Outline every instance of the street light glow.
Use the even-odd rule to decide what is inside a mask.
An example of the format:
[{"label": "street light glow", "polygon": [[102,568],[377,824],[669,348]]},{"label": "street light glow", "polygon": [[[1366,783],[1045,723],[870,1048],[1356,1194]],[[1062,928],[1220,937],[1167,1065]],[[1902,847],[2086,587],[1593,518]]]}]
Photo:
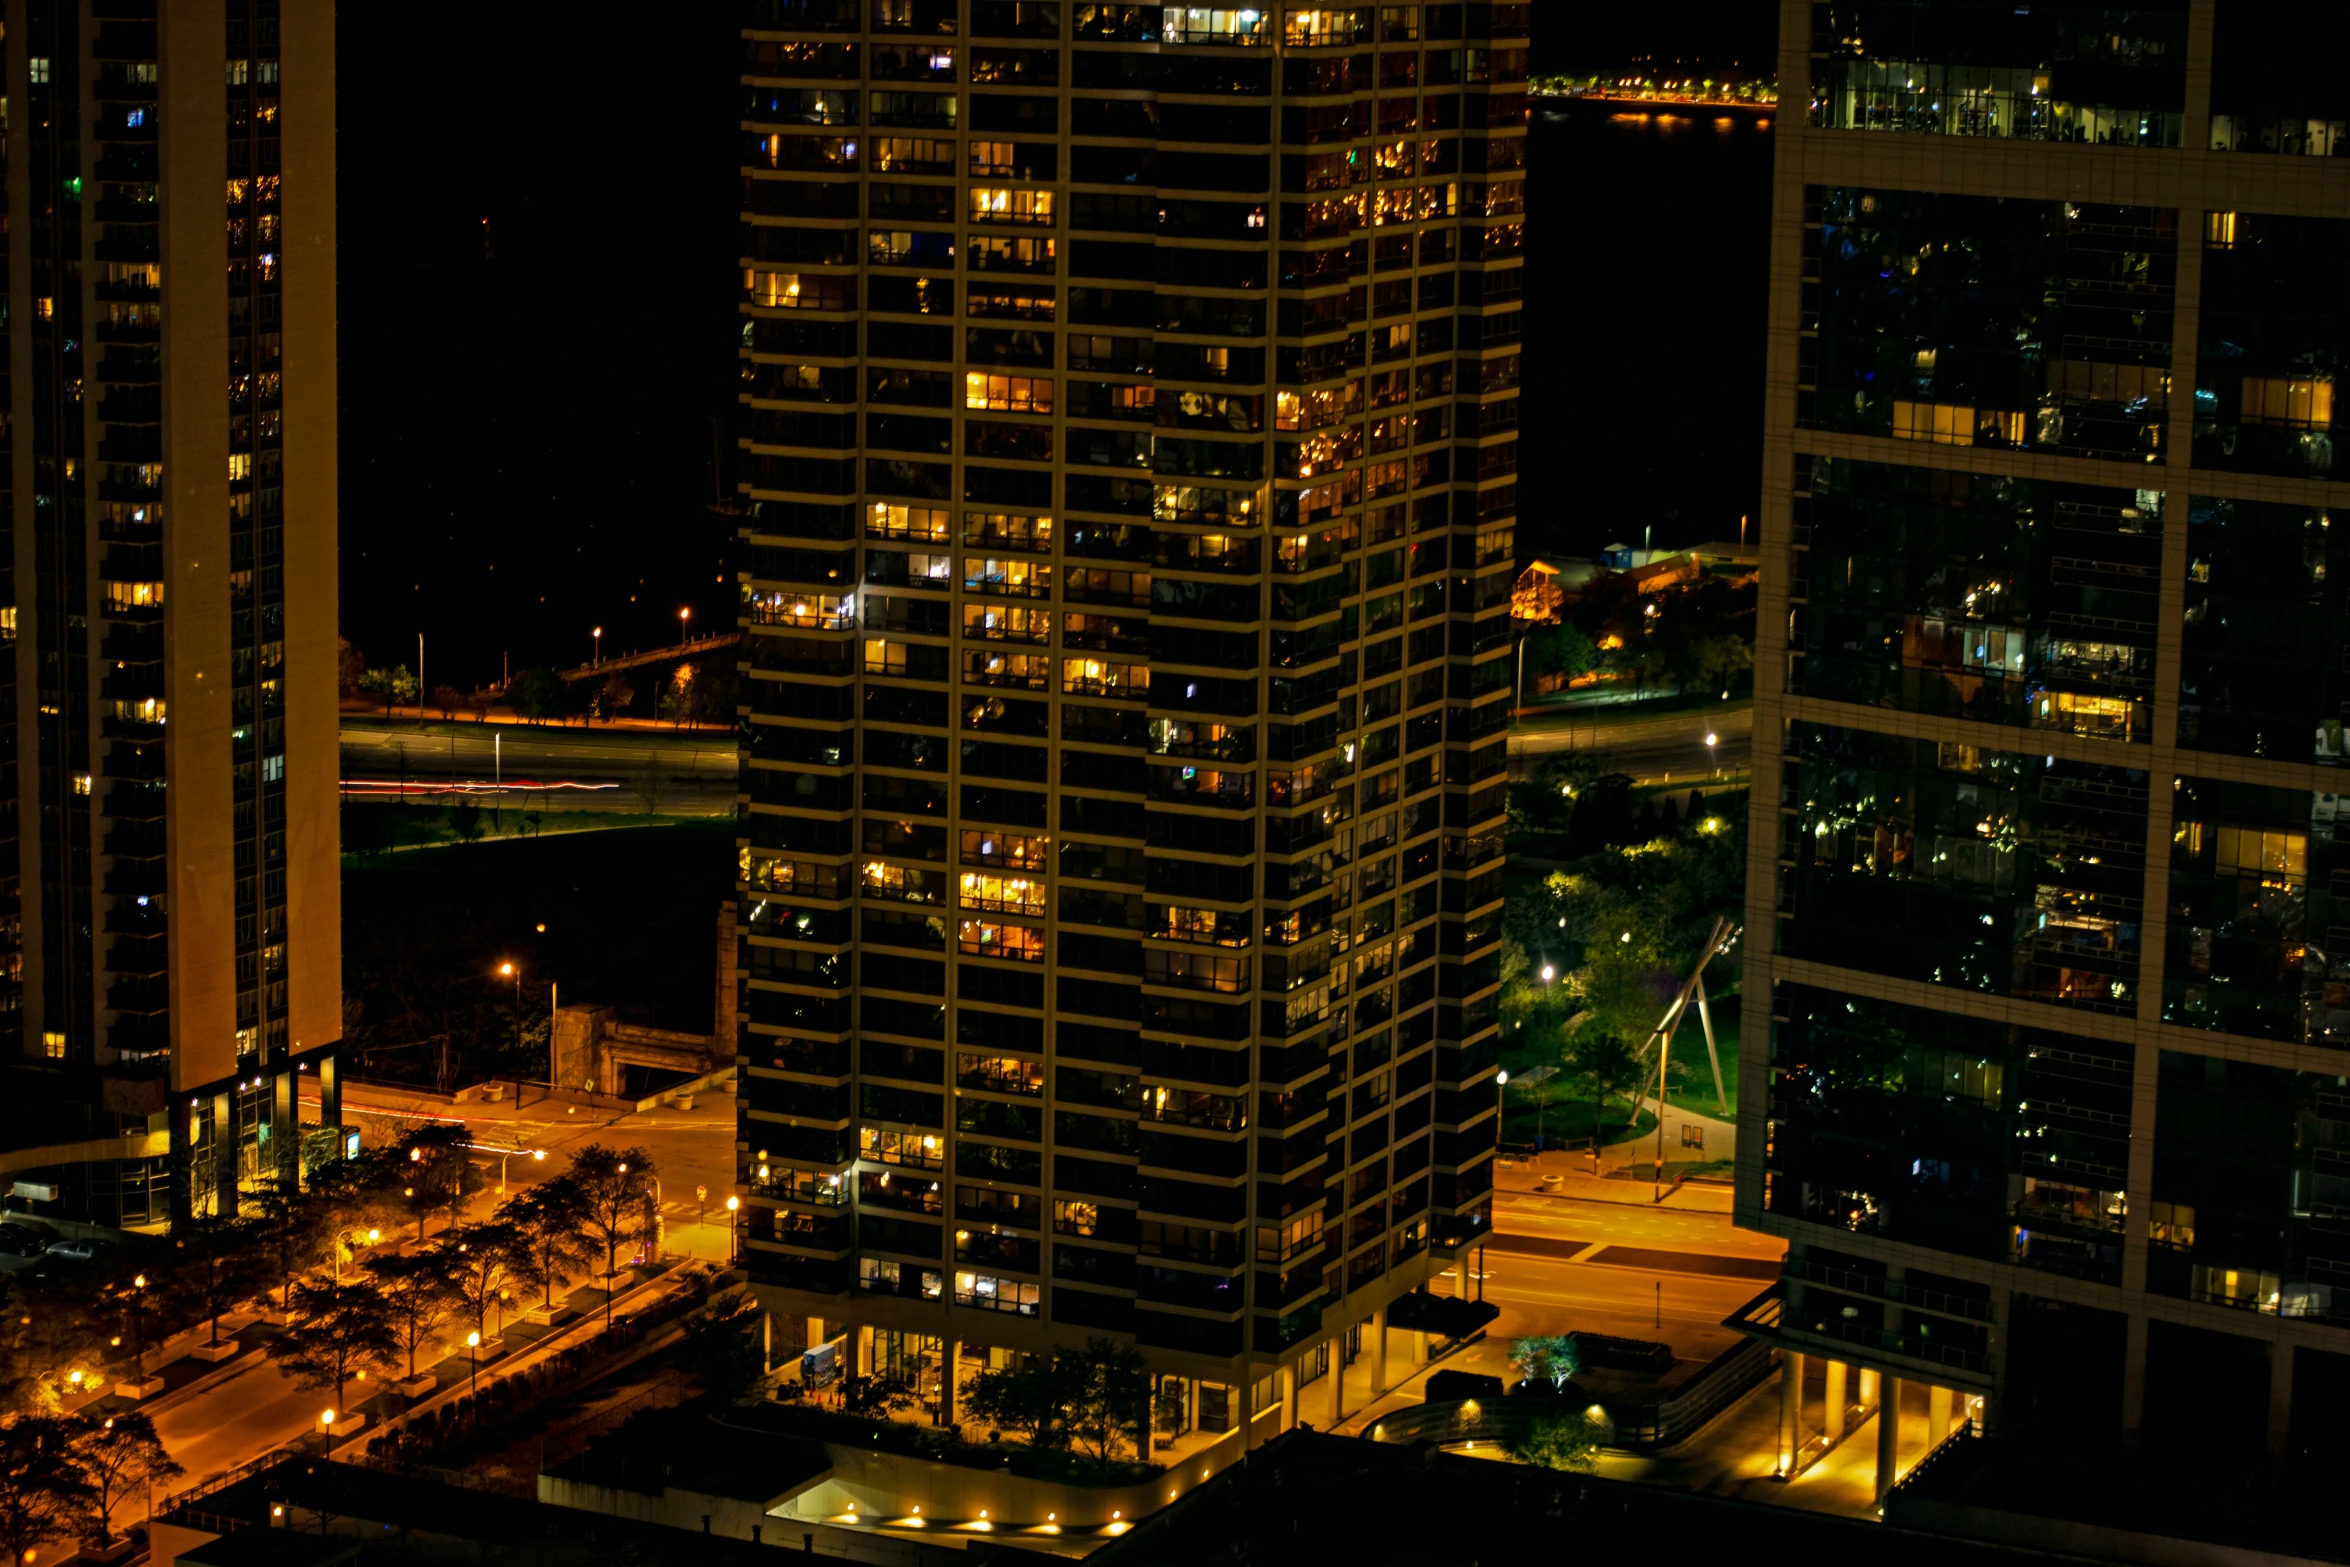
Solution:
[{"label": "street light glow", "polygon": [[1555,969],[1553,965],[1546,963],[1540,971],[1540,977],[1546,983],[1551,982],[1555,977]]}]

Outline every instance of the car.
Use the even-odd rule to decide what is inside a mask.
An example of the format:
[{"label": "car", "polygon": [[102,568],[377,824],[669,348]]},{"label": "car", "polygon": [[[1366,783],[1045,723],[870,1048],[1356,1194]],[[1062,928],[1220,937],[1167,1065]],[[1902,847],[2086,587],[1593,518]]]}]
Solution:
[{"label": "car", "polygon": [[91,1260],[95,1254],[95,1247],[90,1241],[69,1239],[51,1243],[46,1249],[45,1255],[70,1261],[83,1262]]},{"label": "car", "polygon": [[42,1254],[44,1248],[39,1236],[20,1226],[6,1225],[0,1227],[0,1255],[9,1255],[19,1257],[36,1257]]}]

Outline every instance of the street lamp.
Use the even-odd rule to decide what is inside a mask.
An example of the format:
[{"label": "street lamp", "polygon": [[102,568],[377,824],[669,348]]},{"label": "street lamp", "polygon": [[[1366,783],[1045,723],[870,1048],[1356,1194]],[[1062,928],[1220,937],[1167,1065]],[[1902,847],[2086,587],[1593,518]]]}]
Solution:
[{"label": "street lamp", "polygon": [[1555,967],[1549,963],[1545,963],[1540,971],[1540,978],[1546,984],[1552,982],[1555,977]]},{"label": "street lamp", "polygon": [[466,1341],[471,1364],[469,1375],[469,1396],[478,1397],[478,1350],[481,1343],[481,1335],[478,1329],[469,1331]]},{"label": "street lamp", "polygon": [[1708,749],[1709,764],[1713,765],[1713,771],[1716,778],[1720,776],[1718,764],[1715,763],[1717,741],[1719,737],[1714,733],[1709,731],[1705,737],[1705,743]]},{"label": "street lamp", "polygon": [[[522,998],[522,977],[519,965],[509,959],[500,963],[497,972],[500,977],[512,979],[514,984],[513,1021],[516,1058],[519,1062],[523,1042],[521,1010]],[[518,1068],[515,1080],[517,1109],[521,1103],[522,1083]],[[504,1187],[502,1170],[501,1193]]]},{"label": "street lamp", "polygon": [[688,626],[692,611],[690,606],[684,606],[679,609],[680,631],[680,645],[684,646],[688,636]]},{"label": "street lamp", "polygon": [[729,1195],[725,1205],[729,1214],[730,1236],[729,1260],[731,1265],[739,1259],[739,1216],[740,1200],[738,1196]]},{"label": "street lamp", "polygon": [[592,649],[591,668],[600,667],[600,640],[604,630],[600,625],[592,630]]}]

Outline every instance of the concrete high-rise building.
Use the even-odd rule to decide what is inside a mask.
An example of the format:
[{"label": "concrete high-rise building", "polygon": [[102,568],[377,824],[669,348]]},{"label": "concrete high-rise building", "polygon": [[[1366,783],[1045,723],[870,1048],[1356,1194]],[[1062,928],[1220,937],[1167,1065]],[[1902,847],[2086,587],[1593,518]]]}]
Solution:
[{"label": "concrete high-rise building", "polygon": [[2099,7],[1958,0],[1787,0],[1776,185],[1738,1200],[1739,1221],[1790,1241],[1782,1300],[1754,1312],[1754,1327],[1812,1362],[1812,1392],[1790,1377],[1782,1461],[1857,1405],[1907,1388],[1909,1427],[1878,1423],[1905,1463],[1975,1399],[1993,1430],[2155,1442],[2206,1456],[2338,1458],[2350,1353],[2350,871],[2344,732],[2350,705],[2350,467],[2336,453],[2337,380],[2350,362],[2350,101],[2336,69],[2345,26],[2333,8],[2202,0]]},{"label": "concrete high-rise building", "polygon": [[[1161,1399],[1159,1423],[1216,1432],[1299,1403],[1299,1389],[1355,1353],[1381,1355],[1388,1304],[1482,1240],[1489,1227],[1517,404],[1526,12],[1519,4],[1256,10],[969,0],[758,0],[743,35],[743,614],[747,690],[742,861],[744,1248],[783,1343],[827,1344],[951,1414],[957,1371],[1099,1335],[1135,1341],[1180,1388]],[[1302,1395],[1317,1421],[1338,1379]]]},{"label": "concrete high-rise building", "polygon": [[300,1083],[329,1064],[341,1027],[337,798],[335,108],[333,7],[260,0],[10,0],[5,9],[7,469],[0,709],[0,892],[0,1055],[13,1057],[7,1167],[57,1194],[52,1210],[127,1224],[234,1207],[237,1190],[297,1168]]}]

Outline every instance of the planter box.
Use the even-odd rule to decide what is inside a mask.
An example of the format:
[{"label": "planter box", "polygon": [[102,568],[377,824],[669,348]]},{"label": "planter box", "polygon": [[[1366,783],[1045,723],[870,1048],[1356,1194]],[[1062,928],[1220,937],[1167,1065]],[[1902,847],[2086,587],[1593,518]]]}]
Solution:
[{"label": "planter box", "polygon": [[223,1338],[217,1345],[206,1342],[200,1342],[193,1345],[187,1351],[188,1357],[212,1364],[218,1364],[234,1358],[242,1352],[243,1347],[232,1338]]},{"label": "planter box", "polygon": [[139,1380],[126,1379],[120,1380],[114,1385],[114,1391],[133,1400],[141,1400],[158,1395],[165,1390],[166,1381],[161,1375],[149,1375]]},{"label": "planter box", "polygon": [[538,1326],[552,1327],[571,1320],[577,1316],[577,1312],[566,1303],[559,1301],[551,1305],[535,1305],[522,1314],[522,1320]]},{"label": "planter box", "polygon": [[288,1312],[278,1308],[272,1307],[263,1309],[256,1313],[254,1319],[256,1323],[268,1325],[282,1330],[289,1325],[290,1319]]},{"label": "planter box", "polygon": [[693,1093],[681,1093],[676,1095],[673,1102],[676,1108],[682,1111],[689,1111],[695,1107],[696,1097]]},{"label": "planter box", "polygon": [[338,1441],[348,1438],[364,1428],[367,1423],[367,1416],[362,1413],[344,1413],[336,1419],[331,1428],[320,1427],[321,1431],[328,1431],[333,1441]]},{"label": "planter box", "polygon": [[482,1084],[479,1091],[482,1101],[488,1103],[501,1103],[505,1097],[508,1085],[501,1083]]},{"label": "planter box", "polygon": [[407,1398],[414,1399],[425,1397],[437,1390],[438,1378],[432,1371],[426,1371],[413,1378],[395,1381],[388,1384],[393,1391]]}]

